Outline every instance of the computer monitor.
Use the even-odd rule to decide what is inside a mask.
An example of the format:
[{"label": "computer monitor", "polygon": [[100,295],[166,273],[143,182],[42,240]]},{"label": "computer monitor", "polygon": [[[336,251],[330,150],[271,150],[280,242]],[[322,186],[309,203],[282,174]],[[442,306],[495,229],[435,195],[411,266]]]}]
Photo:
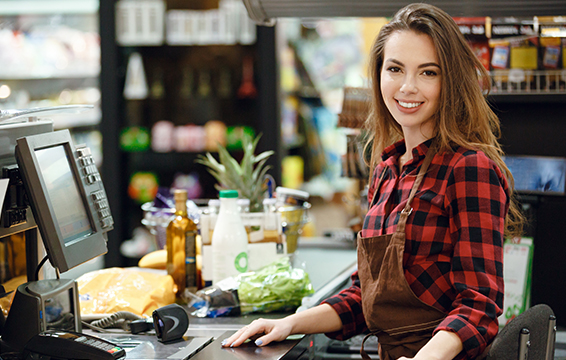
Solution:
[{"label": "computer monitor", "polygon": [[51,264],[63,272],[107,252],[107,232],[113,228],[113,221],[100,175],[88,147],[75,147],[68,129],[59,131],[17,138],[15,153],[27,196]]},{"label": "computer monitor", "polygon": [[504,161],[511,172],[513,176],[515,190],[521,193],[541,195],[539,194],[550,195],[566,195],[566,158],[560,157],[534,156],[511,156],[509,155],[504,157]]}]

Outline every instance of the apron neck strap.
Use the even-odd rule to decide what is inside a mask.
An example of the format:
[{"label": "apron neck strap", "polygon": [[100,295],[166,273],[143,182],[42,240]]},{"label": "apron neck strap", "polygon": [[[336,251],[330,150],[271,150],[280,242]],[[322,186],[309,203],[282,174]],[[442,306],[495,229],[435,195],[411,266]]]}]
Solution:
[{"label": "apron neck strap", "polygon": [[[416,179],[413,185],[406,205],[402,212],[412,212],[411,204],[413,199],[425,176],[431,162],[435,154],[436,153],[429,148],[427,151],[425,158],[422,164]],[[432,143],[431,146],[432,148]]]},{"label": "apron neck strap", "polygon": [[405,232],[405,226],[408,216],[412,213],[412,209],[411,205],[416,193],[418,190],[422,182],[432,160],[436,152],[432,150],[434,144],[434,140],[433,142],[427,151],[425,158],[410,192],[409,197],[405,206],[401,212],[397,226],[397,232]]}]

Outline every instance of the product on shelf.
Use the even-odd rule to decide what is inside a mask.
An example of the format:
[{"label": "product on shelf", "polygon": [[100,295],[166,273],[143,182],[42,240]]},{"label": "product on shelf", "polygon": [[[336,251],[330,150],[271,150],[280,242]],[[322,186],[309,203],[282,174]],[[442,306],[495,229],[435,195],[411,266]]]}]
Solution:
[{"label": "product on shelf", "polygon": [[562,17],[539,17],[540,39],[540,46],[541,64],[544,69],[566,69],[566,18]]},{"label": "product on shelf", "polygon": [[490,52],[488,40],[487,28],[489,25],[490,18],[484,17],[455,17],[454,19],[468,43],[484,67],[488,70],[490,69]]},{"label": "product on shelf", "polygon": [[175,128],[174,124],[171,121],[162,120],[155,123],[152,128],[151,135],[151,146],[153,151],[158,152],[171,152],[174,148],[173,139]]},{"label": "product on shelf", "polygon": [[139,203],[144,203],[153,200],[158,191],[159,183],[157,177],[154,173],[150,172],[136,172],[131,177],[127,192],[131,199],[135,200]]},{"label": "product on shelf", "polygon": [[491,61],[491,67],[494,69],[521,69],[536,70],[538,67],[538,36],[533,19],[500,18],[492,19],[492,25],[491,30],[492,36],[489,43],[493,49]]}]

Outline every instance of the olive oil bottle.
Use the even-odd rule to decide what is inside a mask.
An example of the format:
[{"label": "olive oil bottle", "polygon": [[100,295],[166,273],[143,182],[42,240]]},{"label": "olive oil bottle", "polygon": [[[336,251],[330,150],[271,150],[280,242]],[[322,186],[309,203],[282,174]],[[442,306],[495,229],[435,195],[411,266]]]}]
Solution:
[{"label": "olive oil bottle", "polygon": [[188,291],[195,293],[197,289],[196,245],[197,227],[195,223],[188,217],[186,204],[187,200],[187,190],[177,189],[174,192],[174,196],[176,212],[174,217],[168,225],[166,232],[167,248],[167,273],[172,276],[177,287],[177,291],[176,295],[178,300],[182,300],[186,299],[185,292]]}]

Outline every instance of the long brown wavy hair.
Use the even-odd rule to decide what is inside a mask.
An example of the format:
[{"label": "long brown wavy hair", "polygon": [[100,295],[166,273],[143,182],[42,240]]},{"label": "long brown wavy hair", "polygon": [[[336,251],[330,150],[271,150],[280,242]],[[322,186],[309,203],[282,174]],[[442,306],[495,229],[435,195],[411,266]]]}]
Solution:
[{"label": "long brown wavy hair", "polygon": [[372,102],[370,112],[365,125],[368,136],[366,147],[370,152],[370,169],[374,169],[381,160],[380,156],[384,148],[403,138],[402,129],[387,109],[381,93],[380,76],[383,64],[384,48],[392,34],[402,31],[412,31],[416,33],[428,35],[432,40],[436,50],[442,72],[439,106],[434,122],[437,152],[451,151],[456,146],[482,151],[497,164],[506,177],[509,184],[510,208],[506,218],[505,237],[519,236],[522,232],[524,217],[513,195],[514,180],[511,173],[502,158],[503,151],[498,141],[500,134],[500,124],[497,116],[490,107],[485,97],[490,87],[490,76],[467,43],[454,20],[446,12],[432,5],[419,3],[409,5],[398,11],[388,24],[384,25],[377,36],[370,53],[369,74],[372,85]]}]

